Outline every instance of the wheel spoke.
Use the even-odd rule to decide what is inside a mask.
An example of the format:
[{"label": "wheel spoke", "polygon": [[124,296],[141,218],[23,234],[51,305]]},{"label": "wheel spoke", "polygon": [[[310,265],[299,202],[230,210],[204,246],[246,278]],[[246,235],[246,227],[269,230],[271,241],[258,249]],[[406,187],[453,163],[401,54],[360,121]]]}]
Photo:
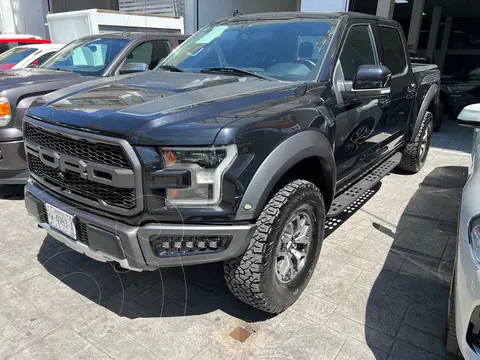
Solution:
[{"label": "wheel spoke", "polygon": [[295,243],[304,245],[309,243],[310,241],[309,232],[310,228],[307,224],[305,227],[304,225],[299,234],[295,240]]},{"label": "wheel spoke", "polygon": [[303,252],[295,249],[291,249],[291,253],[295,258],[297,260],[297,264],[299,264],[303,257],[304,257],[307,255]]}]

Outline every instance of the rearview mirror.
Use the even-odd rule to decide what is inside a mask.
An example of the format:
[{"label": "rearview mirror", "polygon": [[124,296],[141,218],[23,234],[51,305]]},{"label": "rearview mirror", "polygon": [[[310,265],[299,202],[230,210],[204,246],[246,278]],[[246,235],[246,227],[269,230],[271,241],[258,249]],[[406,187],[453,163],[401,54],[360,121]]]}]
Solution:
[{"label": "rearview mirror", "polygon": [[462,110],[458,116],[457,121],[458,124],[464,126],[475,127],[480,128],[480,104],[473,104],[465,107]]},{"label": "rearview mirror", "polygon": [[390,94],[391,72],[388,68],[383,65],[360,65],[358,68],[353,81],[353,89],[358,97],[375,97]]},{"label": "rearview mirror", "polygon": [[141,72],[145,71],[150,70],[148,65],[145,63],[136,62],[132,62],[130,63],[126,63],[119,71],[120,74],[128,74],[137,72]]}]

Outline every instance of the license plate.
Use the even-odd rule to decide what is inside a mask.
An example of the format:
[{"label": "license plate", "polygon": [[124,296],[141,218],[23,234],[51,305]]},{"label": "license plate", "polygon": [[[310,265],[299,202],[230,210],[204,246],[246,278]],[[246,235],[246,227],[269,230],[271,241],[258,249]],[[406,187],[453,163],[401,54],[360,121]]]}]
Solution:
[{"label": "license plate", "polygon": [[49,225],[53,228],[59,231],[73,239],[76,240],[77,236],[76,235],[76,231],[74,221],[74,216],[69,214],[64,211],[57,208],[49,204],[45,204]]}]

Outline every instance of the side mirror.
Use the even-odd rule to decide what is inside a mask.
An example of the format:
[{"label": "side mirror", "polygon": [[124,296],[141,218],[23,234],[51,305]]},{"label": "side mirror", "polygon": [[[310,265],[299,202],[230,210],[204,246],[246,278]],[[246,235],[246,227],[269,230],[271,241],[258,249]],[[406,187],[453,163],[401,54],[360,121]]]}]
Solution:
[{"label": "side mirror", "polygon": [[383,65],[361,65],[357,70],[353,82],[353,89],[358,97],[375,97],[390,94],[391,72],[388,68]]},{"label": "side mirror", "polygon": [[479,104],[475,104],[469,105],[463,108],[463,109],[458,116],[457,121],[458,124],[463,126],[467,126],[471,127],[480,128],[480,102]]},{"label": "side mirror", "polygon": [[125,63],[123,67],[119,69],[119,73],[123,75],[124,74],[128,74],[137,72],[141,72],[145,71],[150,70],[148,65],[146,63],[132,62],[130,63]]}]

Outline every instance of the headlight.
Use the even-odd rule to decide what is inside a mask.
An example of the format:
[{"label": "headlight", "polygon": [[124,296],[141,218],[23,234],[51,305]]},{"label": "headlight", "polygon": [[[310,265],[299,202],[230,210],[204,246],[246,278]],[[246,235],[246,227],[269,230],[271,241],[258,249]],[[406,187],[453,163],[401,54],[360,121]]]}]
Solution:
[{"label": "headlight", "polygon": [[473,253],[478,262],[480,262],[480,218],[477,218],[472,222],[469,237],[470,235],[470,243],[472,247]]},{"label": "headlight", "polygon": [[191,184],[188,188],[176,189],[167,189],[166,194],[166,198],[171,204],[178,205],[201,206],[218,204],[221,199],[221,190],[224,173],[230,168],[238,153],[236,144],[228,146],[201,148],[160,148],[159,151],[165,161],[166,166],[165,170],[181,169],[190,171],[191,177]]},{"label": "headlight", "polygon": [[9,123],[11,119],[11,115],[10,106],[8,99],[4,97],[0,97],[0,126],[4,126],[8,124]]}]

